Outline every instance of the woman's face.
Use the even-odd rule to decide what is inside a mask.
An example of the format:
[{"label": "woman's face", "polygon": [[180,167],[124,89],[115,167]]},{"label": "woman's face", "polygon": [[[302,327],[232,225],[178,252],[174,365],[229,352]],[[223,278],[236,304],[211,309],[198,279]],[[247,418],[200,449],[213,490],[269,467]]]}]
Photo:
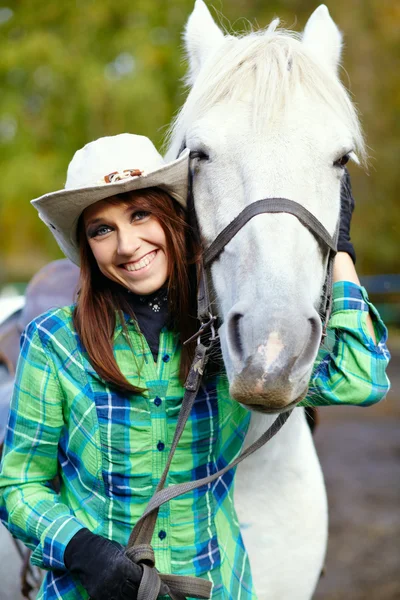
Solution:
[{"label": "woman's face", "polygon": [[157,290],[165,284],[168,276],[168,263],[166,247],[166,237],[159,221],[150,213],[137,208],[140,197],[130,202],[123,202],[116,204],[112,204],[104,200],[98,202],[85,209],[83,216],[83,223],[88,242],[100,270],[105,276],[123,286],[136,294],[149,294]]}]

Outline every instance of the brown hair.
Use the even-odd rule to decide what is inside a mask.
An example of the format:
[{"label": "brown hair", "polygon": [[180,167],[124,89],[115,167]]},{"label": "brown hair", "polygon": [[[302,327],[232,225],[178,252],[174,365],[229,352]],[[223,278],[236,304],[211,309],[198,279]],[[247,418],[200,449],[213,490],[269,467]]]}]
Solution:
[{"label": "brown hair", "polygon": [[[87,240],[81,214],[78,224],[78,237],[80,248],[80,288],[73,316],[74,325],[93,367],[100,376],[120,391],[138,393],[145,391],[129,383],[118,367],[113,352],[113,338],[117,313],[127,334],[127,330],[123,312],[135,319],[125,288],[114,282],[101,273]],[[159,220],[166,237],[166,247],[168,262],[168,296],[170,325],[180,334],[181,343],[197,331],[196,309],[197,268],[201,253],[197,237],[187,223],[184,209],[164,191],[158,188],[123,193],[106,200],[113,204],[124,202],[134,202],[138,210],[148,211]],[[182,383],[188,374],[194,351],[194,343],[182,347],[180,375]]]}]

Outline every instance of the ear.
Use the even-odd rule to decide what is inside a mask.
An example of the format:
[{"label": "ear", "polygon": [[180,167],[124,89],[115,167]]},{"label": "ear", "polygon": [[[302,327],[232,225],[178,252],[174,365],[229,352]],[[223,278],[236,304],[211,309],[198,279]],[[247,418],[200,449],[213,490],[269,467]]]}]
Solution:
[{"label": "ear", "polygon": [[325,5],[320,5],[309,18],[303,33],[303,43],[310,51],[316,57],[336,73],[340,62],[342,43],[342,35],[338,28],[330,16],[328,9]]},{"label": "ear", "polygon": [[210,13],[203,0],[196,0],[194,9],[188,20],[184,34],[184,41],[189,63],[189,73],[187,77],[188,82],[191,86],[196,79],[201,68],[205,61],[224,40],[224,36],[222,32],[215,23]]}]

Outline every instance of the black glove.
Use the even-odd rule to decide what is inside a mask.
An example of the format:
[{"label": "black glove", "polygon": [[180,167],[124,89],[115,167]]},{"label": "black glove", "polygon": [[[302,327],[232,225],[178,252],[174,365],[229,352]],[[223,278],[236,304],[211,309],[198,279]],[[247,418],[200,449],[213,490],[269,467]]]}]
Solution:
[{"label": "black glove", "polygon": [[354,199],[352,195],[350,176],[346,167],[344,178],[343,176],[341,187],[341,204],[340,219],[338,243],[337,247],[339,251],[348,253],[352,259],[354,265],[356,261],[356,256],[354,248],[350,240],[350,224],[355,205]]},{"label": "black glove", "polygon": [[64,564],[72,574],[76,575],[93,600],[136,600],[138,590],[142,575],[142,569],[125,556],[124,549],[122,545],[95,534],[84,528],[77,532],[67,545],[64,555]]}]

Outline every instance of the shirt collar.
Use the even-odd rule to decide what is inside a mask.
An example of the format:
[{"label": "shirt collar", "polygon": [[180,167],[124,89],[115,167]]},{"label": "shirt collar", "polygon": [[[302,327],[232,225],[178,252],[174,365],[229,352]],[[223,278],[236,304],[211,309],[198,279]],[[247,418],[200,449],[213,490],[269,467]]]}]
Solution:
[{"label": "shirt collar", "polygon": [[[116,312],[116,322],[113,337],[114,342],[118,338],[123,331],[123,322],[120,317],[118,312]],[[134,322],[132,318],[127,313],[123,312],[122,315],[125,323],[128,329],[132,328],[136,333],[139,333],[136,322]]]}]

